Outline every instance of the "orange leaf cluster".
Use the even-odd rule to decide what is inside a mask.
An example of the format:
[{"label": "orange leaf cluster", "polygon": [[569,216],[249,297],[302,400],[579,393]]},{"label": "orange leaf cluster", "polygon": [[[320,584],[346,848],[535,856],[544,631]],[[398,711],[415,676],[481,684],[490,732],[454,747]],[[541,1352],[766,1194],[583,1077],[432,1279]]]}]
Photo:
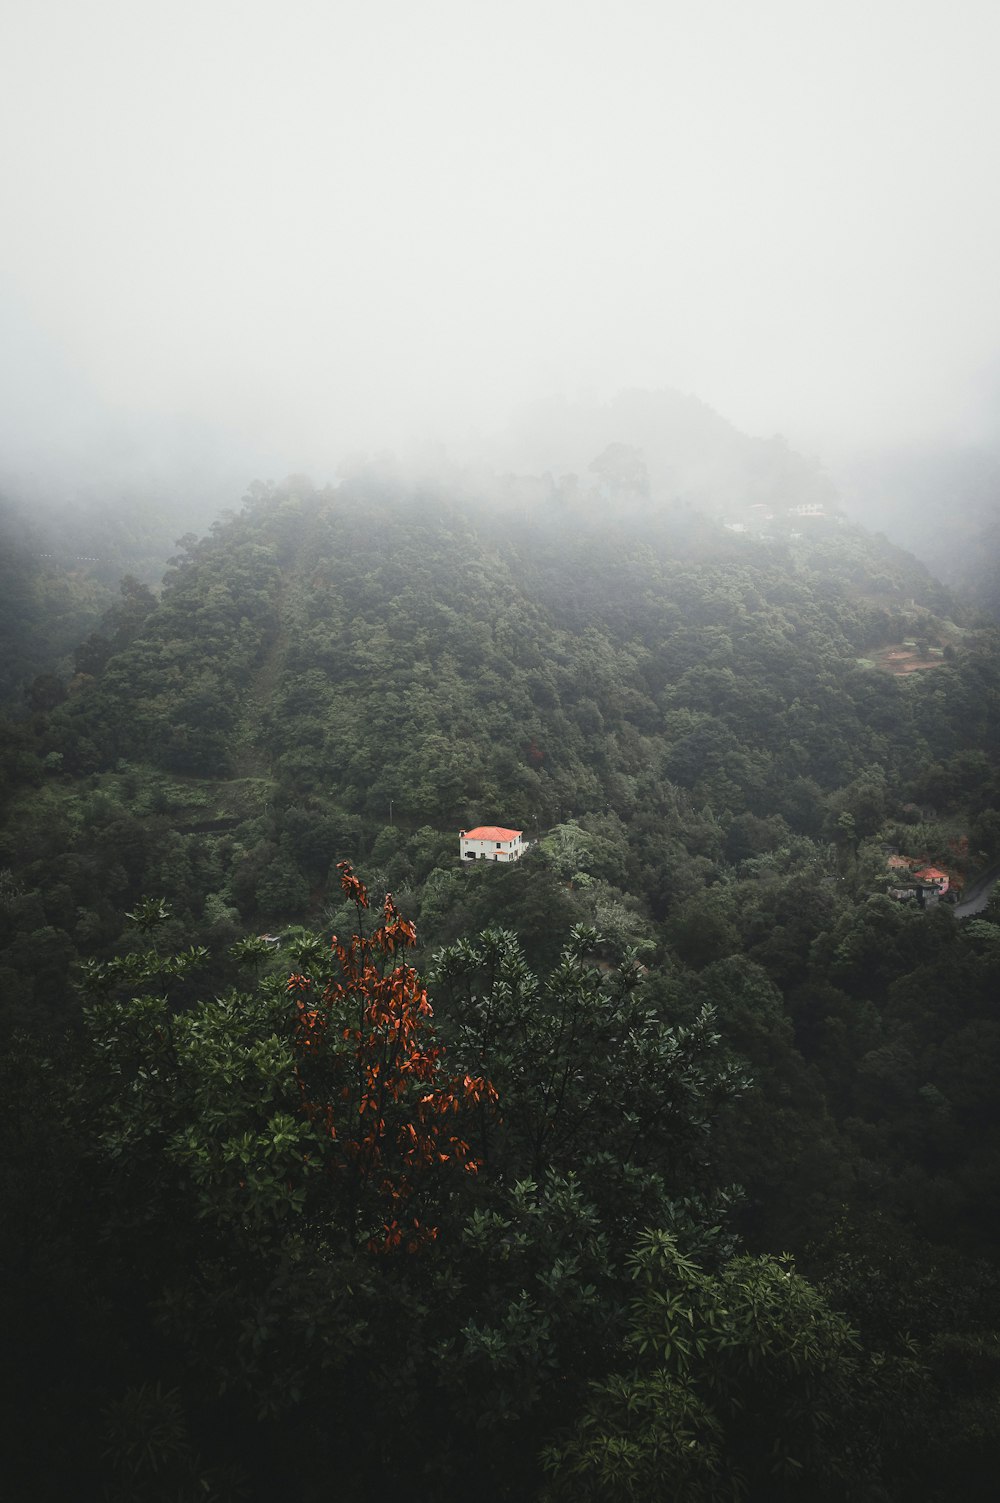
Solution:
[{"label": "orange leaf cluster", "polygon": [[[414,926],[402,918],[388,894],[380,925],[368,936],[358,932],[344,945],[334,936],[331,942],[334,975],[317,998],[310,977],[290,976],[287,990],[295,997],[297,1074],[303,1109],[311,1121],[319,1122],[336,1148],[330,1164],[358,1205],[371,1198],[397,1208],[427,1183],[427,1176],[451,1167],[476,1174],[481,1164],[458,1131],[462,1112],[474,1106],[495,1107],[498,1093],[486,1077],[448,1076],[442,1064],[443,1050],[434,1037],[431,1005],[416,970],[396,957],[416,942]],[[367,1243],[371,1251],[417,1251],[437,1236],[437,1228],[423,1225],[414,1217],[406,1230],[393,1215]],[[368,908],[368,892],[347,862],[341,862],[341,886],[356,905],[361,929],[362,911]]]}]

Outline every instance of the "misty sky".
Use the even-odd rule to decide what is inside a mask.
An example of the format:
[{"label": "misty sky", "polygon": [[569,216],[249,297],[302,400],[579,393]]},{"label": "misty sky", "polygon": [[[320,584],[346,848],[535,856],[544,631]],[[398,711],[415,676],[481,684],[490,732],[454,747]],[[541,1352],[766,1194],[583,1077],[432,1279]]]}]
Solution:
[{"label": "misty sky", "polygon": [[258,445],[321,477],[344,449],[500,425],[513,404],[551,393],[610,395],[623,386],[672,387],[697,394],[751,433],[781,432],[812,450],[907,439],[994,437],[1000,381],[1000,89],[1000,5],[990,0],[350,0],[4,0],[0,25],[0,323],[4,443],[114,421],[201,423],[233,445]]}]

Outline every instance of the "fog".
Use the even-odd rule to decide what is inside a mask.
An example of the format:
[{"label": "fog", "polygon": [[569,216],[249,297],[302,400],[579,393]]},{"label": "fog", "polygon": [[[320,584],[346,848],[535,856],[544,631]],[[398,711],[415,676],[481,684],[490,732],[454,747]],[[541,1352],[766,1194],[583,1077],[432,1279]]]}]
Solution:
[{"label": "fog", "polygon": [[365,0],[88,0],[35,0],[6,9],[0,53],[0,150],[4,213],[0,261],[0,470],[19,478],[118,475],[181,458],[223,476],[306,469],[323,480],[347,451],[435,439],[463,449],[504,428],[512,408],[549,396],[600,401],[627,387],[691,392],[750,434],[778,433],[826,463],[870,449],[994,442],[999,372],[1000,136],[995,78],[1000,12],[993,0],[615,0]]}]

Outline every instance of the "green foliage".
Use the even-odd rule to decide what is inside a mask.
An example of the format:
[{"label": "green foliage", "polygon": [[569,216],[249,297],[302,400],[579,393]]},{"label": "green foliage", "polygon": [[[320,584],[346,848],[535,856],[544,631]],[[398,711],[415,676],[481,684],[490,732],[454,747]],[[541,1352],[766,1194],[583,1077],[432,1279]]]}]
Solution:
[{"label": "green foliage", "polygon": [[[11,646],[0,688],[12,715],[0,740],[0,1025],[11,1042],[4,1086],[9,1217],[4,1288],[27,1291],[41,1336],[8,1300],[16,1347],[7,1405],[36,1459],[47,1449],[26,1397],[47,1390],[41,1340],[65,1368],[51,1398],[64,1435],[56,1491],[159,1488],[137,1459],[156,1455],[164,1488],[216,1490],[239,1455],[258,1495],[324,1496],[331,1474],[357,1503],[379,1489],[539,1497],[538,1452],[548,1444],[554,1494],[723,1495],[946,1499],[965,1466],[968,1497],[986,1497],[998,1454],[989,1276],[997,1261],[996,903],[958,924],[947,907],[914,912],[886,897],[892,849],[976,879],[996,856],[1000,682],[996,637],[933,618],[951,604],[911,559],[854,529],[831,527],[804,542],[740,538],[648,498],[643,456],[613,446],[582,480],[439,487],[418,496],[374,466],[321,493],[303,482],[253,488],[241,515],[182,545],[159,600],[140,581],[29,567],[21,535],[1,616]],[[280,983],[291,968],[322,990],[331,965],[328,930],[349,935],[357,917],[337,874],[344,858],[367,862],[378,897],[392,890],[413,916],[450,1071],[497,1084],[499,1114],[480,1096],[467,1137],[483,1168],[426,1191],[439,1237],[415,1255],[373,1255],[359,1236],[334,1148],[302,1107],[301,1016]],[[510,868],[462,870],[456,831],[498,819],[538,842]],[[939,666],[901,678],[856,663],[907,637],[949,642]],[[830,1304],[769,1254],[782,1245],[826,1280]],[[644,1314],[626,1261],[638,1244],[654,1270]],[[843,1309],[883,1360],[862,1353],[830,1310]],[[102,1412],[113,1417],[115,1450],[95,1462]],[[983,1300],[957,1308],[948,1264]],[[886,1232],[873,1250],[857,1228],[878,1211]],[[680,1310],[704,1349],[688,1362]],[[413,1434],[434,1434],[433,1453],[414,1457]]]},{"label": "green foliage", "polygon": [[[734,1258],[712,1277],[682,1255],[669,1235],[652,1231],[641,1239],[630,1265],[637,1288],[631,1305],[628,1343],[635,1366],[593,1386],[591,1395],[569,1438],[545,1452],[551,1498],[696,1500],[872,1497],[877,1496],[879,1465],[870,1411],[862,1417],[862,1355],[857,1336],[786,1260]],[[919,1371],[913,1366],[880,1376],[876,1392],[863,1395],[887,1408],[919,1383]]]},{"label": "green foliage", "polygon": [[716,1114],[739,1090],[740,1072],[719,1061],[712,1009],[702,1009],[689,1024],[672,1026],[644,999],[639,968],[633,960],[606,975],[593,960],[600,939],[594,930],[576,927],[554,970],[542,982],[531,972],[513,933],[490,929],[475,942],[463,941],[437,952],[431,980],[450,1044],[469,1069],[490,1076],[507,1106],[502,1124],[482,1123],[483,1155],[506,1177],[539,1179],[547,1169],[580,1172],[588,1186],[612,1173],[625,1184],[632,1167],[650,1174],[650,1196],[710,1188],[705,1149]]},{"label": "green foliage", "polygon": [[104,1426],[113,1479],[105,1496],[113,1503],[163,1503],[168,1497],[181,1503],[232,1503],[246,1495],[246,1477],[237,1469],[205,1470],[191,1440],[178,1390],[163,1391],[160,1384],[129,1389],[123,1396],[106,1406]]},{"label": "green foliage", "polygon": [[[446,948],[436,957],[434,991],[455,1082],[464,1079],[466,1127],[481,1173],[431,1181],[405,1215],[434,1206],[436,1239],[398,1247],[389,1224],[383,1249],[359,1220],[350,1121],[335,1088],[362,1038],[349,1024],[356,995],[395,995],[405,979],[388,937],[413,935],[393,918],[369,940],[334,952],[306,933],[285,937],[298,959],[335,978],[322,994],[308,976],[228,995],[175,1014],[161,996],[99,1002],[86,1016],[89,1051],[79,1100],[90,1134],[91,1175],[101,1187],[104,1230],[120,1263],[141,1268],[142,1305],[183,1363],[253,1406],[279,1436],[307,1392],[335,1422],[328,1439],[355,1452],[347,1475],[388,1484],[412,1466],[403,1425],[389,1434],[370,1415],[436,1413],[444,1447],[426,1476],[484,1467],[493,1498],[536,1495],[544,1442],[554,1497],[575,1480],[598,1495],[650,1485],[653,1454],[661,1459],[660,1496],[711,1496],[712,1479],[771,1479],[779,1497],[788,1477],[824,1478],[827,1492],[871,1460],[851,1428],[865,1383],[852,1333],[786,1265],[733,1257],[710,1164],[715,1118],[735,1100],[740,1074],[722,1060],[708,1009],[686,1024],[670,1023],[645,1001],[635,965],[607,974],[592,962],[597,934],[576,928],[553,972],[539,981],[511,935],[498,930]],[[176,1394],[138,1387],[108,1409],[116,1487],[142,1494],[160,1468],[177,1488],[222,1486],[224,1472],[196,1456]],[[141,921],[164,918],[156,900],[133,910]],[[252,940],[238,946],[243,962],[265,953]],[[326,1449],[317,1445],[307,1466],[322,1469]],[[628,1446],[619,1445],[620,1415],[627,1415]]]}]

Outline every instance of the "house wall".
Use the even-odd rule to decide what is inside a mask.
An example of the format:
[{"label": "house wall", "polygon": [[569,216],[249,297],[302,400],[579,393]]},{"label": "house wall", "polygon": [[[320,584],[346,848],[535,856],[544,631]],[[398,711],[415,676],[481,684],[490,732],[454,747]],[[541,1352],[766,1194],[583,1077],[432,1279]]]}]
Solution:
[{"label": "house wall", "polygon": [[501,861],[506,862],[518,860],[524,851],[524,845],[521,837],[505,842],[475,840],[462,836],[460,840],[460,851],[462,860],[481,859]]}]

